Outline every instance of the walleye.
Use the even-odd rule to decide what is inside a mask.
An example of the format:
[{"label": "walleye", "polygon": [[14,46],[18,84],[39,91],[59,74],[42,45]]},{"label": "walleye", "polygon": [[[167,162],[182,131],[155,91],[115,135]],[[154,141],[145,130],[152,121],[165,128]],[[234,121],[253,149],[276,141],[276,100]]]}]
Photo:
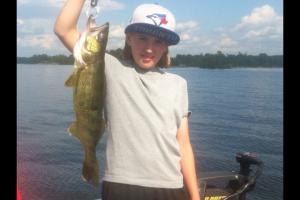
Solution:
[{"label": "walleye", "polygon": [[108,23],[98,27],[95,26],[95,20],[89,17],[86,29],[80,37],[74,48],[74,55],[75,61],[74,66],[74,70],[70,77],[65,81],[65,86],[69,87],[73,87],[73,105],[75,113],[75,122],[72,123],[68,129],[68,132],[79,139],[83,147],[84,153],[84,158],[82,172],[82,178],[86,181],[96,186],[99,182],[99,168],[96,156],[96,147],[105,129],[105,121],[103,117],[104,100],[106,92],[106,86],[104,69],[105,65],[104,59],[106,46],[108,37],[109,25]]}]

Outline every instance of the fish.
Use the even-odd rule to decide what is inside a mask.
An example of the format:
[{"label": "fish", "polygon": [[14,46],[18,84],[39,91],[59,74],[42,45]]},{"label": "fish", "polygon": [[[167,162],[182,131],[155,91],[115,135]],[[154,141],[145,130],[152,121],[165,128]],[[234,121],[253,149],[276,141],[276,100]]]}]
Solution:
[{"label": "fish", "polygon": [[84,153],[84,157],[82,167],[82,174],[81,176],[83,180],[95,186],[99,185],[99,166],[96,155],[96,149],[101,137],[104,133],[106,124],[104,114],[104,108],[106,91],[105,70],[105,54],[109,30],[109,23],[107,22],[100,26],[96,26],[95,19],[90,16],[87,21],[85,30],[81,35],[74,48],[73,54],[74,58],[74,70],[64,84],[67,87],[73,87],[73,107],[75,115],[75,119],[68,129],[69,134],[78,138],[82,146]]}]

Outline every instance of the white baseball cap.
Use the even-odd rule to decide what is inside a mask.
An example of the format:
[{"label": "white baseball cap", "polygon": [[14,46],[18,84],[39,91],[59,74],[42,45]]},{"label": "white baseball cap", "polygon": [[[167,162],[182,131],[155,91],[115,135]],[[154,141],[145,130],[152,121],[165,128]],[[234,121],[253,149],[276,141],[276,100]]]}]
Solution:
[{"label": "white baseball cap", "polygon": [[134,11],[131,19],[128,26],[125,29],[125,33],[133,32],[137,32],[149,34],[167,42],[169,45],[173,45],[177,44],[180,40],[179,35],[175,31],[175,17],[170,11],[163,7],[157,4],[143,4],[138,6]]}]

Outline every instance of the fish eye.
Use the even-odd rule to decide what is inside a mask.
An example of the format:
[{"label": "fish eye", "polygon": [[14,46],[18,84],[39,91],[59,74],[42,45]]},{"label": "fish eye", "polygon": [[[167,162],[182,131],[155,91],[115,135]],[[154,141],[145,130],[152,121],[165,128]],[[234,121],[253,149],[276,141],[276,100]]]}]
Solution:
[{"label": "fish eye", "polygon": [[98,40],[102,40],[104,38],[104,34],[103,33],[99,33],[101,34],[96,35],[96,39]]}]

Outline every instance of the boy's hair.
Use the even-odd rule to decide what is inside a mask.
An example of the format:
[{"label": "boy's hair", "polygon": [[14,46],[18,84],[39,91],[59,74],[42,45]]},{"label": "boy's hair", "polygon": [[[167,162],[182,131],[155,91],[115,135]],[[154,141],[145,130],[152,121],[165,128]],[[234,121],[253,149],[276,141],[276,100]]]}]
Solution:
[{"label": "boy's hair", "polygon": [[[163,68],[167,68],[171,66],[171,59],[169,55],[169,52],[168,47],[166,51],[164,54],[163,54],[161,58],[158,62],[156,66]],[[125,60],[129,60],[134,61],[132,54],[131,48],[127,43],[125,40],[125,45],[123,49],[123,57]]]}]

